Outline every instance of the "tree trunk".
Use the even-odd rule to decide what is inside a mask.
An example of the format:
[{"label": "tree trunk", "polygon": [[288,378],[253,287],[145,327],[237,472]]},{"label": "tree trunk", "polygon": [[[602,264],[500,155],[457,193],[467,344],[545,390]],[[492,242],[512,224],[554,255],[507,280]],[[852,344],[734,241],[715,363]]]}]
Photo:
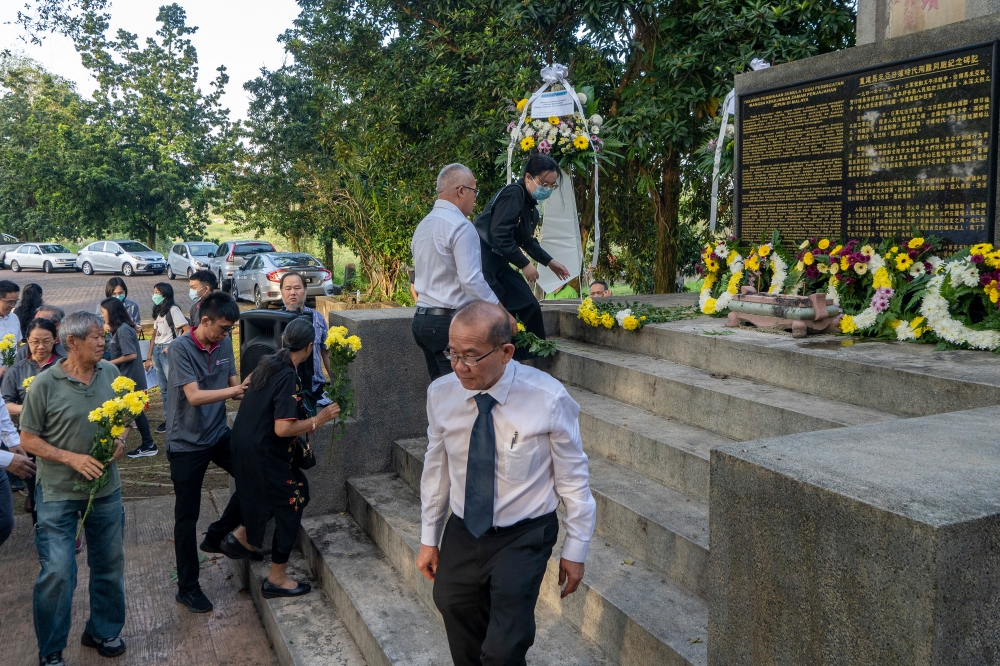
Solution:
[{"label": "tree trunk", "polygon": [[656,241],[657,253],[654,271],[654,293],[674,293],[676,288],[677,243],[679,216],[679,202],[681,187],[679,154],[671,148],[661,162],[660,187],[652,193],[656,226]]},{"label": "tree trunk", "polygon": [[323,244],[324,257],[325,267],[333,273],[334,272],[333,251],[333,245],[332,240],[325,240]]},{"label": "tree trunk", "polygon": [[156,229],[155,225],[145,225],[147,230],[147,246],[154,250],[156,249]]}]

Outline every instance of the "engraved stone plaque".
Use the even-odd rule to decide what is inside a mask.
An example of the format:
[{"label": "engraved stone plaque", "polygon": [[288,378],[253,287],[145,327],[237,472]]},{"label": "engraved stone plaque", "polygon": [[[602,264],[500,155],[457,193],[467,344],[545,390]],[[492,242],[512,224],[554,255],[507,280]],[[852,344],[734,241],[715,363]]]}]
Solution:
[{"label": "engraved stone plaque", "polygon": [[959,245],[992,241],[996,177],[996,93],[993,77],[997,46],[993,43],[740,96],[736,180],[736,233],[749,240],[758,240],[777,228],[789,243],[811,236],[873,238],[908,234],[913,227]]}]

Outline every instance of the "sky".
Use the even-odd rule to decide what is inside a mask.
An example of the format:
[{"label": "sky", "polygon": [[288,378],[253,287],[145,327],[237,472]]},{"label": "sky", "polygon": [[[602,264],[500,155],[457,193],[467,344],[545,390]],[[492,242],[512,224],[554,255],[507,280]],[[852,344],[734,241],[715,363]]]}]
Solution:
[{"label": "sky", "polygon": [[[216,68],[224,64],[230,77],[223,102],[230,110],[230,118],[234,120],[246,118],[248,99],[241,85],[257,76],[261,67],[273,69],[282,66],[286,56],[276,37],[291,27],[300,10],[295,0],[175,0],[187,11],[187,25],[200,28],[191,38],[199,57],[199,80],[204,92],[210,92],[209,82],[217,76]],[[70,40],[58,35],[48,35],[40,47],[21,40],[24,31],[13,23],[25,0],[2,0],[0,4],[0,50],[7,49],[38,61],[48,70],[76,83],[78,92],[88,98],[96,88],[96,83],[83,66]],[[146,37],[154,37],[158,25],[155,20],[160,6],[167,3],[163,0],[118,0],[108,8],[112,18],[110,35],[122,28],[139,36],[139,43],[144,45]]]}]

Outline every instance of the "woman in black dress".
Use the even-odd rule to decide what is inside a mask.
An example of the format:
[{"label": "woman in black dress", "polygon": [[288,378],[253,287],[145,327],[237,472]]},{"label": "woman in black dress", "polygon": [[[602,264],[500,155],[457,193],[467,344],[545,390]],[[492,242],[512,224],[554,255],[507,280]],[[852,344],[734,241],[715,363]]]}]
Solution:
[{"label": "woman in black dress", "polygon": [[232,431],[233,471],[248,543],[257,550],[262,548],[267,521],[273,516],[276,522],[272,545],[272,561],[268,578],[261,583],[264,598],[302,595],[310,590],[309,583],[297,583],[286,575],[287,561],[298,536],[303,510],[309,501],[308,482],[296,462],[297,436],[308,434],[340,415],[340,407],[335,404],[328,405],[314,417],[305,418],[296,368],[301,363],[311,363],[315,333],[310,317],[293,320],[283,332],[281,350],[262,359],[252,373],[250,385],[243,397]]},{"label": "woman in black dress", "polygon": [[[482,267],[484,277],[502,305],[525,325],[526,330],[544,339],[545,334],[540,305],[526,281],[535,282],[540,278],[538,271],[525,254],[551,270],[563,280],[569,276],[568,269],[549,255],[534,237],[539,218],[537,203],[548,198],[559,185],[560,171],[557,162],[547,155],[535,154],[528,159],[523,177],[500,190],[474,222],[481,239]],[[519,349],[515,359],[524,360],[526,353]],[[512,265],[523,272],[523,278]]]},{"label": "woman in black dress", "polygon": [[[147,391],[146,377],[134,323],[127,311],[125,306],[118,298],[112,297],[101,302],[101,313],[105,323],[105,328],[112,335],[108,347],[109,361],[117,367],[121,375],[132,379],[135,383],[135,390]],[[134,422],[141,435],[141,445],[127,454],[129,458],[148,457],[155,456],[158,452],[146,414],[143,412],[136,417]]]}]

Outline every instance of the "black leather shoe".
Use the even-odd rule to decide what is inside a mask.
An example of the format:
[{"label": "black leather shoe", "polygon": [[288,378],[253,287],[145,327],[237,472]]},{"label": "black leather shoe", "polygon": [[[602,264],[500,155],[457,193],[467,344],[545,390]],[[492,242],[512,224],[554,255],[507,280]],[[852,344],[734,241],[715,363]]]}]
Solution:
[{"label": "black leather shoe", "polygon": [[295,588],[289,589],[274,585],[266,579],[262,581],[261,590],[262,594],[265,599],[288,597],[294,597],[304,595],[311,591],[311,584],[300,582]]},{"label": "black leather shoe", "polygon": [[199,547],[201,551],[208,553],[219,554],[226,554],[221,548],[221,544],[214,544],[209,541],[207,537],[202,541]]},{"label": "black leather shoe", "polygon": [[95,638],[85,631],[81,638],[81,644],[86,647],[95,648],[100,655],[107,658],[113,658],[123,654],[126,650],[126,646],[123,640],[119,637],[111,639],[101,639]]},{"label": "black leather shoe", "polygon": [[200,588],[184,593],[178,592],[175,597],[176,601],[186,606],[190,612],[197,613],[206,613],[213,610],[214,606]]},{"label": "black leather shoe", "polygon": [[263,560],[263,555],[260,551],[251,550],[243,546],[235,536],[230,533],[220,544],[221,552],[231,559],[248,559],[258,561]]}]

